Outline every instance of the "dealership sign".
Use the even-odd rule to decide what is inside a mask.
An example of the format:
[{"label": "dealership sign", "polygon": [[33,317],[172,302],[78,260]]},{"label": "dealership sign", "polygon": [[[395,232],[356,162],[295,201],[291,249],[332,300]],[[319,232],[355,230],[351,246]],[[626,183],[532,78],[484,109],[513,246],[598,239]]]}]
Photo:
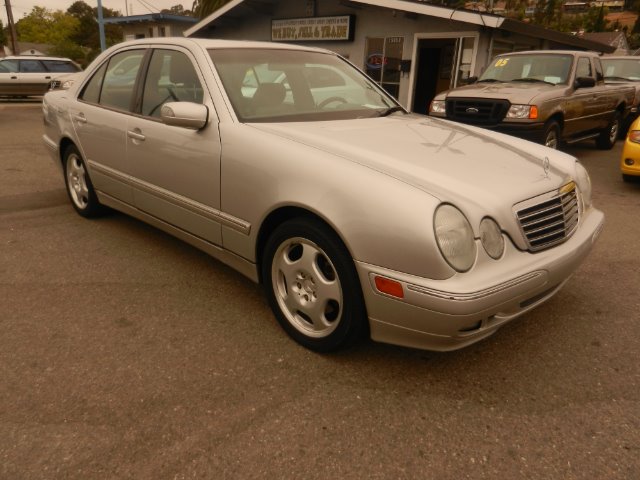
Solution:
[{"label": "dealership sign", "polygon": [[355,18],[352,14],[343,16],[317,17],[272,20],[272,41],[336,41],[353,40]]}]

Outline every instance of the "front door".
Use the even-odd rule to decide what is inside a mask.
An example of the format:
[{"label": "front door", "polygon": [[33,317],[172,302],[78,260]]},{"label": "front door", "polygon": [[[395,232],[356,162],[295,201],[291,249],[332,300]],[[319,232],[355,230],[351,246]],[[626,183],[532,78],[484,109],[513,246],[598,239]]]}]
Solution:
[{"label": "front door", "polygon": [[202,88],[203,83],[195,63],[187,52],[178,50],[155,49],[151,57],[144,87],[140,115],[130,118],[127,127],[127,158],[133,169],[134,183],[134,201],[137,208],[176,227],[212,243],[221,244],[220,207],[220,161],[221,147],[216,119],[211,119],[209,125],[199,131],[163,124],[160,119],[161,106],[167,102],[183,101],[208,104],[210,115],[216,115],[207,93]]}]

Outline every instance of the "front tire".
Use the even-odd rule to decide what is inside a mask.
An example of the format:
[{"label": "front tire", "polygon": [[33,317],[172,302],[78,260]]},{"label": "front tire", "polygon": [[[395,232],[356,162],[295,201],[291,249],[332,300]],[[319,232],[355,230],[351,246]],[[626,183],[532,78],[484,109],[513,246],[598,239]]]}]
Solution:
[{"label": "front tire", "polygon": [[548,147],[556,150],[560,148],[561,138],[561,131],[559,123],[556,121],[549,121],[545,127],[544,133],[543,144]]},{"label": "front tire", "polygon": [[316,352],[328,352],[347,346],[360,338],[366,330],[366,317],[362,291],[353,260],[339,237],[328,227],[319,221],[306,218],[298,218],[286,222],[277,227],[267,241],[264,251],[262,266],[262,279],[269,303],[280,325],[298,343]]},{"label": "front tire", "polygon": [[618,137],[621,123],[621,117],[620,112],[616,111],[607,128],[601,131],[600,135],[596,138],[596,146],[600,149],[607,150],[611,149],[614,145]]},{"label": "front tire", "polygon": [[66,148],[63,158],[63,164],[65,176],[65,186],[72,205],[78,214],[86,218],[96,217],[104,213],[105,207],[100,204],[98,200],[83,159],[77,148],[73,144]]}]

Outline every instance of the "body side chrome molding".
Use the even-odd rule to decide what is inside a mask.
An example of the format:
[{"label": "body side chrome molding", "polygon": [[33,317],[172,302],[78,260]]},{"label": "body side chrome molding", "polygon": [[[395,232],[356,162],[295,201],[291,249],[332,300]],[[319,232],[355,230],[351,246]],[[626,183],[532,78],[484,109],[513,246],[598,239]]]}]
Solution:
[{"label": "body side chrome molding", "polygon": [[130,186],[144,191],[155,196],[159,197],[187,210],[218,222],[237,231],[246,235],[249,235],[251,228],[251,224],[243,220],[221,211],[190,199],[181,195],[174,193],[113,169],[89,160],[89,166],[102,174],[118,180]]}]

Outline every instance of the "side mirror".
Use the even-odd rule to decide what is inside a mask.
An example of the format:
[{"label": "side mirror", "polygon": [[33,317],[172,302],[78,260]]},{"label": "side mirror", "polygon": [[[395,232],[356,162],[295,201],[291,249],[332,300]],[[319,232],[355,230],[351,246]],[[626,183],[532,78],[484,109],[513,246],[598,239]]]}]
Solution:
[{"label": "side mirror", "polygon": [[165,124],[197,130],[201,129],[207,124],[208,118],[208,109],[205,105],[188,102],[166,102],[161,109],[161,119]]},{"label": "side mirror", "polygon": [[592,77],[577,77],[575,81],[575,88],[580,88],[593,87],[597,84],[596,83],[595,79]]}]

